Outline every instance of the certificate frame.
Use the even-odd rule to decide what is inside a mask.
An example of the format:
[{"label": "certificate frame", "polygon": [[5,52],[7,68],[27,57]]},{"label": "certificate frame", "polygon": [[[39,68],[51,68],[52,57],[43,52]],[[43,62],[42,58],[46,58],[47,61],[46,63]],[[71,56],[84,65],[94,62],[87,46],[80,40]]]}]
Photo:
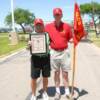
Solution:
[{"label": "certificate frame", "polygon": [[30,48],[30,52],[32,55],[37,54],[46,54],[47,52],[47,45],[46,41],[47,41],[46,33],[45,32],[43,33],[30,33],[30,40],[32,43]]}]

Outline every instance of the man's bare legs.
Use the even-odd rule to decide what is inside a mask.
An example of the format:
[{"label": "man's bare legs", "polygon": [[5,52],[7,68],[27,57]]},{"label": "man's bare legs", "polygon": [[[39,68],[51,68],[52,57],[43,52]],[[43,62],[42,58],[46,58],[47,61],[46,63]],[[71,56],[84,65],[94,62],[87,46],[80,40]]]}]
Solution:
[{"label": "man's bare legs", "polygon": [[36,83],[37,79],[31,79],[31,84],[32,92],[32,96],[31,100],[36,100],[36,87],[37,87]]},{"label": "man's bare legs", "polygon": [[62,71],[63,85],[64,83],[65,90],[65,94],[67,97],[68,99],[70,94],[69,87],[69,81],[68,76],[68,72]]}]

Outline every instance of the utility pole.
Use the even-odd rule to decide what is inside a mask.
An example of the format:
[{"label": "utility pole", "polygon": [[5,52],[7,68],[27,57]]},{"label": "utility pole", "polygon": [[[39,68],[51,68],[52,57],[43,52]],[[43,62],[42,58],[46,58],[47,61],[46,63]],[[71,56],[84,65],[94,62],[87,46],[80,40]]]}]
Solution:
[{"label": "utility pole", "polygon": [[18,36],[15,30],[15,26],[14,17],[14,2],[15,1],[11,0],[11,9],[12,21],[12,30],[9,34],[11,45],[14,45],[18,44]]},{"label": "utility pole", "polygon": [[12,28],[13,32],[15,32],[15,28],[14,15],[14,11],[13,0],[11,0],[11,9],[12,21]]}]

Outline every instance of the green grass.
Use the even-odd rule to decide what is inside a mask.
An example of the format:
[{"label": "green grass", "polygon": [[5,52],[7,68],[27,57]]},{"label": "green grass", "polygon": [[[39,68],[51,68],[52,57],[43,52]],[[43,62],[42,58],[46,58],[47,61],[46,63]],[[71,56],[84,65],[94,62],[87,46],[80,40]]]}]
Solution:
[{"label": "green grass", "polygon": [[25,41],[21,41],[16,45],[9,45],[10,43],[9,39],[7,34],[3,33],[5,34],[2,33],[0,36],[0,56],[11,53],[13,51],[17,50],[21,48],[24,48],[26,44],[26,42]]},{"label": "green grass", "polygon": [[100,37],[97,38],[95,34],[96,33],[91,33],[89,38],[96,46],[100,47]]},{"label": "green grass", "polygon": [[0,37],[4,36],[7,37],[8,35],[8,33],[0,33]]}]

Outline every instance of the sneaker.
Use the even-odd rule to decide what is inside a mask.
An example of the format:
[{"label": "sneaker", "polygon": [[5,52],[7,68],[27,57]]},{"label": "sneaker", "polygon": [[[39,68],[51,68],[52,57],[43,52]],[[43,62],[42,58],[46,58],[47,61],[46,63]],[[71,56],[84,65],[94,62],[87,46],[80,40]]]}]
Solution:
[{"label": "sneaker", "polygon": [[61,94],[57,93],[55,95],[55,99],[53,100],[60,100],[61,96]]},{"label": "sneaker", "polygon": [[43,100],[49,100],[48,94],[45,92],[43,92],[42,96]]},{"label": "sneaker", "polygon": [[30,100],[36,100],[36,96],[34,96],[32,95]]}]

